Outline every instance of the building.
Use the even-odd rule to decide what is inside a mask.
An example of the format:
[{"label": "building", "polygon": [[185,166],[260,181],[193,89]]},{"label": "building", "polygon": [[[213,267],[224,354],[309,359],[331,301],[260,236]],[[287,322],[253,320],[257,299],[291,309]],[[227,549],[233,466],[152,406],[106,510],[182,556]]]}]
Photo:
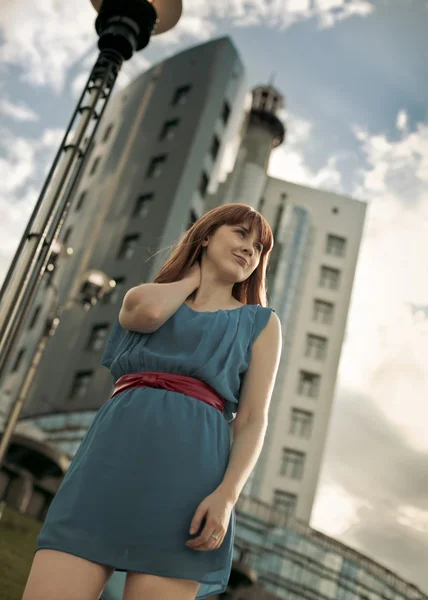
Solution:
[{"label": "building", "polygon": [[[77,186],[73,203],[61,234],[62,241],[73,249],[73,253],[47,274],[12,360],[10,372],[0,391],[0,400],[3,414],[14,400],[22,377],[29,365],[47,316],[56,304],[67,305],[56,333],[49,343],[39,367],[22,414],[18,430],[48,441],[72,458],[98,409],[110,396],[113,384],[111,375],[99,362],[111,327],[118,314],[123,296],[128,289],[153,278],[165,257],[159,249],[169,248],[206,209],[205,201],[209,184],[214,179],[225,151],[236,136],[234,131],[242,118],[242,106],[246,92],[243,65],[230,39],[223,37],[177,54],[151,68],[111,98]],[[86,313],[68,301],[76,295],[76,284],[80,273],[96,266],[116,281],[116,289],[101,305]]]},{"label": "building", "polygon": [[275,239],[268,272],[269,304],[274,307],[281,321],[283,330],[283,350],[269,416],[269,425],[262,453],[244,490],[251,496],[279,506],[288,515],[309,522],[324,450],[336,380],[366,210],[366,203],[337,194],[317,190],[270,177],[266,173],[271,151],[282,143],[285,137],[285,128],[278,116],[284,106],[284,100],[279,91],[270,85],[254,88],[252,102],[247,116],[237,159],[232,171],[209,199],[210,208],[221,203],[242,202],[252,205],[263,214],[271,225]]}]

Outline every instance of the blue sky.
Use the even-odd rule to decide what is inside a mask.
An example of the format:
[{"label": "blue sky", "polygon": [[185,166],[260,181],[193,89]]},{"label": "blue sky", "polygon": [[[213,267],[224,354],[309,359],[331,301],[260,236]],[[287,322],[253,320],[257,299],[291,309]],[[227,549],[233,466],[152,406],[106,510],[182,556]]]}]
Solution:
[{"label": "blue sky", "polygon": [[[426,0],[235,0],[231,3],[220,0],[212,6],[202,0],[184,0],[184,15],[172,32],[152,38],[149,47],[124,65],[117,84],[118,90],[150,65],[188,47],[222,35],[230,35],[246,66],[249,87],[268,82],[273,73],[275,86],[286,96],[286,108],[282,115],[289,130],[286,143],[273,152],[268,172],[273,176],[355,197],[368,202],[367,221],[357,270],[326,453],[311,524],[360,550],[428,591],[428,579],[423,558],[428,530],[428,488],[420,483],[426,481],[428,398],[428,276],[425,258],[428,254],[428,170],[427,57],[428,5]],[[65,3],[55,0],[5,0],[0,9],[0,281],[4,277],[74,105],[95,58],[94,13],[88,0]]]}]

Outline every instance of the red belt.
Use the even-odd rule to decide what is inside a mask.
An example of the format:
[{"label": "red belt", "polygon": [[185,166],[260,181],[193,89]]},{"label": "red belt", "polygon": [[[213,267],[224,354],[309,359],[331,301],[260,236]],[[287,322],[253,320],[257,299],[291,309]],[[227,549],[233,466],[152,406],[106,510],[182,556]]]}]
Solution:
[{"label": "red belt", "polygon": [[160,372],[140,372],[121,376],[116,382],[111,398],[119,393],[132,388],[147,387],[160,388],[181,393],[198,399],[214,407],[223,413],[225,401],[210,385],[199,379],[183,375]]}]

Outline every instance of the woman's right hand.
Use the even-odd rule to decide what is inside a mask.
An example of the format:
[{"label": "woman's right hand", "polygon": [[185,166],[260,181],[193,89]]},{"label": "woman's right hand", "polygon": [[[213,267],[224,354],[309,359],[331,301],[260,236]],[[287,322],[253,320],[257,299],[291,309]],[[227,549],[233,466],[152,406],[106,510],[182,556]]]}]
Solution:
[{"label": "woman's right hand", "polygon": [[190,279],[194,285],[194,290],[195,290],[200,286],[201,278],[201,269],[200,264],[197,260],[190,268],[187,274],[186,273],[186,278]]}]

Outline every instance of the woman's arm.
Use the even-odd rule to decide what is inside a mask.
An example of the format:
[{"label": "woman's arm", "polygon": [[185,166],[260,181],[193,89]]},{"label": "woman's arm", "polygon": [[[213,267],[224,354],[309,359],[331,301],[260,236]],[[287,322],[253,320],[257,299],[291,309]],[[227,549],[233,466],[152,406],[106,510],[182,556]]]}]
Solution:
[{"label": "woman's arm", "polygon": [[153,333],[174,314],[192,292],[200,286],[200,268],[199,263],[195,263],[183,279],[169,283],[146,283],[130,289],[125,295],[119,315],[119,321],[122,327],[142,333]]},{"label": "woman's arm", "polygon": [[268,412],[279,364],[282,346],[281,322],[273,311],[267,324],[253,344],[250,364],[245,374],[241,388],[238,412],[233,424],[233,441],[228,466],[219,489],[235,504],[261,453],[268,423]]}]

